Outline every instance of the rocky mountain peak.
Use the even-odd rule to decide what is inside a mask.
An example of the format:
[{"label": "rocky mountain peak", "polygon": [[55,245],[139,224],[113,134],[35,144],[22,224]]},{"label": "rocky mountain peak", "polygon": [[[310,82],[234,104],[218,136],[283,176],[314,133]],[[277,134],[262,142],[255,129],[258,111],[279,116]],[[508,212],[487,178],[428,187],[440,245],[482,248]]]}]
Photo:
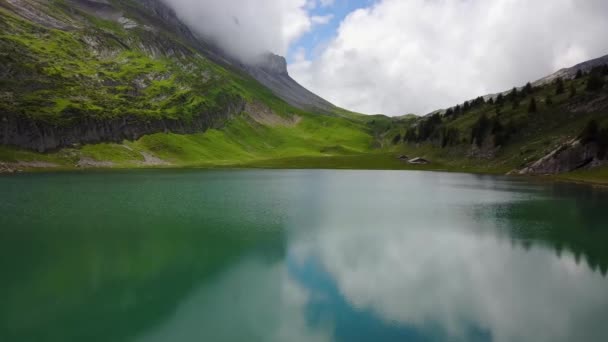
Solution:
[{"label": "rocky mountain peak", "polygon": [[268,53],[263,56],[261,61],[257,63],[256,67],[257,66],[265,70],[265,71],[273,74],[288,75],[286,59],[282,56],[277,55],[272,53]]},{"label": "rocky mountain peak", "polygon": [[588,72],[595,67],[601,66],[608,63],[608,55],[606,55],[601,57],[586,61],[578,64],[574,66],[568,68],[564,68],[550,75],[533,82],[533,86],[539,86],[554,82],[557,78],[568,79],[574,78],[577,72],[580,70],[584,72]]}]

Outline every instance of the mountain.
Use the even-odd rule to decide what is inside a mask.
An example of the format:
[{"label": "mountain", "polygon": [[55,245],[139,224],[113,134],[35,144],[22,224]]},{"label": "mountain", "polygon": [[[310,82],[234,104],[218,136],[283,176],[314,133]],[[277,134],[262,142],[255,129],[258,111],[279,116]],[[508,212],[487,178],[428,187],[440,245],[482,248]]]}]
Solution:
[{"label": "mountain", "polygon": [[333,114],[337,108],[299,85],[287,73],[285,59],[268,53],[263,62],[252,65],[246,65],[230,57],[212,43],[199,37],[180,21],[172,10],[159,0],[55,0],[0,0],[0,114],[0,142],[5,145],[43,152],[92,143],[134,141],[144,136],[160,132],[191,134],[222,127],[245,112],[259,111],[251,115],[255,118],[274,116],[292,116],[299,110],[309,114]]},{"label": "mountain", "polygon": [[568,68],[564,68],[548,76],[542,78],[532,83],[535,86],[540,86],[548,84],[554,81],[559,78],[566,79],[570,79],[574,78],[579,70],[586,73],[591,71],[594,68],[603,66],[608,64],[608,55],[593,59],[576,65]]},{"label": "mountain", "polygon": [[[365,116],[336,107],[301,86],[288,75],[285,58],[269,53],[255,63],[246,64],[223,52],[217,45],[192,31],[161,0],[0,0],[0,172],[38,168],[71,169],[81,167],[146,167],[153,166],[414,169],[444,170],[501,173],[560,174],[564,177],[608,182],[608,97],[606,56],[558,72],[530,85],[516,87],[516,93],[504,92],[500,98],[482,96],[446,110],[439,110],[423,117],[409,115],[392,118],[381,115]],[[411,158],[429,163],[410,163]]]},{"label": "mountain", "polygon": [[284,57],[273,54],[267,54],[262,63],[252,66],[245,66],[245,70],[259,82],[274,92],[279,97],[295,107],[306,110],[319,111],[325,113],[331,113],[336,109],[334,105],[303,87],[290,77],[287,70],[287,64]]},{"label": "mountain", "polygon": [[608,57],[602,57],[562,70],[537,82],[517,87],[495,96],[480,96],[473,100],[414,119],[397,119],[380,135],[384,140],[383,145],[391,145],[403,155],[423,154],[429,159],[441,162],[446,169],[476,170],[482,172],[540,175],[564,174],[568,177],[584,178],[593,177],[597,181],[608,182]]},{"label": "mountain", "polygon": [[269,52],[263,56],[260,61],[250,64],[245,64],[229,56],[218,47],[193,33],[178,19],[174,11],[158,0],[142,0],[141,3],[155,15],[163,20],[164,26],[175,28],[195,46],[207,57],[221,65],[228,66],[247,73],[282,99],[291,105],[304,110],[319,111],[330,114],[335,108],[332,104],[304,88],[289,76],[285,58]]}]

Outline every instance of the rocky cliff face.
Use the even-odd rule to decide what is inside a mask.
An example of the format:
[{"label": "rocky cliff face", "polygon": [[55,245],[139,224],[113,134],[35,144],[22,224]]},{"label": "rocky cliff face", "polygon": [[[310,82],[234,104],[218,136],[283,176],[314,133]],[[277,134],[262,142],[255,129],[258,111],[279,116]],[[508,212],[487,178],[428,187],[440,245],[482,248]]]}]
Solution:
[{"label": "rocky cliff face", "polygon": [[246,98],[252,98],[256,86],[241,83],[244,77],[252,77],[294,107],[320,112],[332,112],[332,105],[303,88],[288,75],[284,58],[269,54],[261,64],[245,65],[225,54],[217,47],[201,38],[180,21],[176,14],[160,0],[71,0],[61,1],[31,0],[0,0],[0,143],[41,151],[46,151],[75,144],[134,139],[146,134],[161,132],[190,133],[199,132],[222,124],[244,109]]},{"label": "rocky cliff face", "polygon": [[334,112],[335,106],[302,86],[289,76],[285,58],[271,53],[266,54],[261,60],[251,64],[245,64],[229,56],[214,44],[195,34],[177,18],[176,13],[159,0],[139,0],[154,16],[162,20],[163,25],[179,33],[203,54],[216,62],[242,72],[246,73],[268,88],[276,95],[291,105],[301,109],[326,113]]},{"label": "rocky cliff face", "polygon": [[114,142],[119,143],[124,140],[135,140],[145,135],[162,132],[169,133],[188,134],[206,131],[211,128],[219,128],[226,122],[243,111],[245,107],[245,101],[232,101],[223,110],[212,113],[204,113],[189,119],[182,119],[160,118],[154,119],[138,117],[133,115],[110,119],[80,118],[67,125],[57,125],[44,122],[36,122],[23,117],[15,116],[0,116],[0,144],[16,146],[41,152],[45,152],[64,147],[71,147],[81,144],[88,144],[104,142]]},{"label": "rocky cliff face", "polygon": [[244,66],[247,73],[254,77],[259,82],[271,90],[278,96],[290,104],[298,108],[313,111],[319,111],[323,113],[331,113],[336,107],[327,101],[311,92],[299,84],[289,76],[287,69],[287,64],[284,57],[272,54],[267,54],[260,63],[250,66]]},{"label": "rocky cliff face", "polygon": [[596,166],[604,162],[598,158],[598,146],[594,143],[583,144],[580,140],[573,140],[556,149],[537,161],[517,172],[519,174],[541,175],[546,174],[556,174],[574,171],[583,168]]},{"label": "rocky cliff face", "polygon": [[539,86],[543,85],[548,84],[556,80],[557,78],[568,79],[574,78],[579,69],[584,72],[588,72],[594,68],[602,65],[608,64],[608,55],[601,57],[580,63],[574,66],[568,68],[564,68],[550,75],[545,77],[538,80],[533,83],[534,86]]}]

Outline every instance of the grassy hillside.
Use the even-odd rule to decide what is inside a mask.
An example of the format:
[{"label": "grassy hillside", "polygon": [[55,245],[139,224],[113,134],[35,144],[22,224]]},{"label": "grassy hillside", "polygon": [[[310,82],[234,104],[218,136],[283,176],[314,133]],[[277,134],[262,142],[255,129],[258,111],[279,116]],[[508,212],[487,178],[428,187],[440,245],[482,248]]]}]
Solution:
[{"label": "grassy hillside", "polygon": [[[194,134],[177,134],[168,129],[119,141],[91,144],[74,143],[42,153],[0,144],[0,172],[9,170],[44,169],[163,167],[245,167],[413,169],[498,173],[524,168],[569,141],[578,137],[592,119],[601,127],[594,139],[599,141],[608,124],[608,87],[604,86],[608,73],[608,67],[597,68],[574,79],[567,79],[538,87],[526,86],[493,98],[480,98],[425,117],[410,115],[392,118],[381,115],[366,116],[338,108],[332,113],[314,113],[291,107],[241,70],[209,59],[179,25],[160,21],[138,1],[110,1],[108,6],[92,11],[80,0],[27,1],[27,16],[4,0],[0,0],[0,76],[0,126],[9,118],[23,118],[35,128],[42,123],[54,129],[96,122],[123,120],[141,122],[144,127],[155,120],[172,120],[184,126],[203,115],[206,129]],[[604,166],[590,170],[580,170],[560,177],[598,182],[608,179]],[[403,156],[430,159],[429,165],[412,165],[396,157]],[[241,113],[226,114],[225,107],[240,101],[248,104]]]},{"label": "grassy hillside", "polygon": [[[608,67],[603,67],[574,79],[561,81],[560,91],[556,82],[535,88],[530,86],[517,89],[515,95],[511,92],[501,95],[502,101],[479,99],[453,107],[442,113],[415,119],[409,118],[397,118],[391,121],[382,136],[384,146],[390,146],[391,151],[408,155],[420,155],[443,164],[450,169],[474,170],[503,173],[515,169],[520,169],[546,155],[566,142],[579,137],[588,123],[593,120],[601,127],[608,128],[608,86],[588,87],[594,78],[600,78],[605,84],[608,74]],[[387,126],[385,120],[378,125]],[[583,170],[578,174],[586,174]]]},{"label": "grassy hillside", "polygon": [[122,25],[115,20],[105,19],[64,1],[32,2],[40,15],[64,23],[66,27],[57,28],[23,18],[0,0],[0,29],[0,69],[7,77],[0,78],[0,114],[26,118],[32,122],[44,123],[59,127],[72,125],[83,120],[109,120],[122,117],[145,121],[163,118],[180,120],[187,125],[189,119],[201,113],[217,114],[226,103],[240,99],[255,105],[248,108],[261,113],[243,113],[205,132],[186,135],[159,133],[145,136],[137,140],[70,147],[42,154],[9,146],[0,146],[0,161],[21,169],[54,164],[59,168],[71,168],[79,166],[116,167],[161,166],[216,166],[242,164],[258,160],[304,156],[349,155],[368,152],[374,143],[361,115],[342,110],[334,115],[322,115],[293,108],[250,77],[237,70],[215,63],[202,55],[197,49],[170,30],[144,17],[145,12],[136,2],[116,1],[111,4],[131,17],[140,19],[135,27]]}]

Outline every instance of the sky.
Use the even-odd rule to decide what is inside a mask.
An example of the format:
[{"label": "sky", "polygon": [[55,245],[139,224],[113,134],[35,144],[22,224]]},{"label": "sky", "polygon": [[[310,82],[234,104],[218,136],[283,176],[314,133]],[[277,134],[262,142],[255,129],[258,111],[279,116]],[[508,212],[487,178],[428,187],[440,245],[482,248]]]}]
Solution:
[{"label": "sky", "polygon": [[263,53],[269,51],[286,56],[290,75],[304,86],[333,103],[350,110],[371,114],[401,115],[410,113],[423,114],[460,103],[478,96],[506,90],[543,77],[561,68],[608,54],[608,1],[600,0],[292,0],[163,0],[173,7],[181,18],[197,32],[214,40],[229,53],[247,63],[255,63]]}]

